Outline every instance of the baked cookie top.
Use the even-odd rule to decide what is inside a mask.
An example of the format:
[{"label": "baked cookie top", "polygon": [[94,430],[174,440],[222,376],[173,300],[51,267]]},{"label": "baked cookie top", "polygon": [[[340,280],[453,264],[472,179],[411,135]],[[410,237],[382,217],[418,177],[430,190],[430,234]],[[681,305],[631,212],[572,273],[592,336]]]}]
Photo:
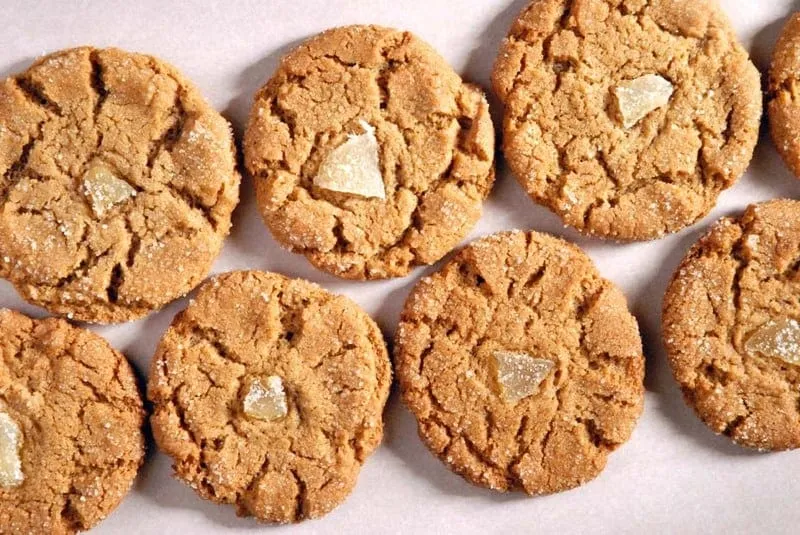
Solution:
[{"label": "baked cookie top", "polygon": [[433,49],[409,33],[375,26],[351,26],[329,30],[311,39],[283,58],[277,72],[255,96],[244,143],[245,165],[254,178],[260,211],[276,239],[283,245],[306,256],[316,267],[347,279],[379,279],[406,275],[414,266],[434,263],[455,247],[479,219],[483,200],[487,197],[494,180],[494,131],[485,97],[479,89],[464,82]]},{"label": "baked cookie top", "polygon": [[221,503],[235,503],[238,513],[271,522],[295,522],[324,515],[340,504],[353,489],[362,464],[378,445],[383,435],[382,413],[391,385],[391,367],[382,334],[367,314],[346,297],[334,295],[307,281],[289,279],[276,274],[250,271],[225,274],[203,285],[195,301],[177,317],[161,342],[151,368],[148,398],[155,404],[151,423],[156,441],[164,452],[173,457],[176,475],[192,486],[202,497]]},{"label": "baked cookie top", "polygon": [[57,52],[35,62],[26,72],[0,82],[0,276],[9,279],[26,299],[53,312],[89,322],[121,322],[138,318],[188,292],[206,276],[229,230],[231,213],[238,201],[239,177],[235,169],[235,154],[229,125],[175,69],[152,57],[118,50],[85,47]]},{"label": "baked cookie top", "polygon": [[532,198],[555,212],[568,224],[585,233],[620,240],[654,239],[692,224],[711,210],[720,192],[730,186],[745,172],[757,141],[762,105],[759,75],[715,2],[704,0],[535,0],[520,14],[500,52],[493,75],[494,88],[505,104],[504,152],[512,170]]},{"label": "baked cookie top", "polygon": [[608,454],[628,439],[643,408],[644,361],[638,327],[620,291],[599,275],[589,258],[574,245],[542,233],[514,231],[493,235],[468,245],[438,272],[418,283],[405,305],[396,337],[395,364],[403,398],[418,420],[419,433],[429,448],[454,470],[475,484],[503,491],[520,489],[530,494],[546,494],[570,489],[591,480],[603,470]]},{"label": "baked cookie top", "polygon": [[675,274],[665,296],[662,331],[672,368],[688,403],[712,430],[728,436],[741,445],[766,450],[781,450],[800,447],[800,413],[798,409],[800,386],[800,265],[800,201],[777,200],[750,206],[740,218],[723,218],[690,250]]},{"label": "baked cookie top", "polygon": [[144,410],[134,374],[126,359],[99,336],[58,319],[33,320],[10,310],[0,310],[0,531],[9,534],[47,533],[66,534],[88,530],[106,517],[120,502],[131,487],[144,456],[143,422]]},{"label": "baked cookie top", "polygon": [[772,138],[785,163],[796,176],[800,176],[800,106],[797,101],[800,90],[800,13],[796,13],[789,18],[783,29],[774,49],[768,84],[769,98],[768,108]]}]

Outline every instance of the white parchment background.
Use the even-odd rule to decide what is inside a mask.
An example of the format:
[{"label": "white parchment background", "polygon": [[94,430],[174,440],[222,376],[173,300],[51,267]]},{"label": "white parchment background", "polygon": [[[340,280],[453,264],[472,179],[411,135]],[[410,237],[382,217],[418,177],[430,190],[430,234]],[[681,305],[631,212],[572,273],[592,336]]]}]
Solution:
[{"label": "white parchment background", "polygon": [[[620,245],[581,238],[544,209],[533,205],[503,166],[474,237],[509,228],[545,230],[577,241],[594,258],[602,273],[623,288],[642,328],[648,362],[646,411],[630,442],[612,456],[606,470],[595,482],[565,494],[540,498],[497,494],[473,487],[451,473],[425,449],[417,437],[413,419],[393,394],[386,412],[386,441],[364,468],[355,492],[345,504],[323,519],[292,527],[269,528],[235,516],[232,508],[201,501],[188,487],[172,479],[168,459],[152,452],[129,498],[94,532],[102,534],[161,533],[207,534],[266,530],[283,533],[712,533],[797,533],[800,528],[800,453],[758,454],[747,452],[712,434],[686,408],[668,370],[660,340],[660,300],[670,275],[687,249],[716,217],[740,212],[748,203],[781,196],[800,197],[800,184],[785,169],[764,133],[748,174],[723,196],[710,217],[679,234],[651,243]],[[527,0],[297,0],[173,2],[155,0],[117,1],[1,0],[0,5],[0,76],[22,71],[36,56],[61,48],[84,44],[113,45],[158,56],[178,66],[231,121],[240,136],[254,91],[271,75],[280,56],[305,38],[334,24],[375,23],[411,30],[432,44],[467,78],[488,88],[490,71],[500,40]],[[393,334],[399,311],[411,285],[428,270],[418,270],[406,279],[372,283],[347,283],[322,274],[275,244],[258,217],[248,180],[230,237],[214,271],[246,268],[268,269],[313,280],[355,299],[377,319],[388,337]],[[800,0],[721,0],[739,35],[763,73],[783,19],[800,5]],[[96,328],[145,372],[159,337],[185,302],[177,302],[145,320],[123,326]],[[9,284],[0,281],[0,304],[40,317],[44,312],[22,302]]]}]

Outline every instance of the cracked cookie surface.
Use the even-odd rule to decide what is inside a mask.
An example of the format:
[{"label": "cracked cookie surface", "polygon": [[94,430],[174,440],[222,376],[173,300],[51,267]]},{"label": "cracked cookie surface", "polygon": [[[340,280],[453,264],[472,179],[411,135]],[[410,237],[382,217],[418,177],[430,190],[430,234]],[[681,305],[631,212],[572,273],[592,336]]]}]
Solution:
[{"label": "cracked cookie surface", "polygon": [[144,420],[144,410],[133,371],[126,359],[99,336],[58,319],[33,320],[10,310],[0,310],[0,412],[8,414],[20,429],[22,438],[20,452],[23,481],[17,488],[0,488],[0,532],[10,534],[50,533],[67,534],[88,530],[115,509],[132,485],[144,456],[144,438],[141,430]]},{"label": "cracked cookie surface", "polygon": [[[775,322],[800,319],[800,218],[800,201],[777,200],[750,206],[740,218],[723,218],[688,252],[667,290],[664,301],[662,332],[674,375],[681,387],[687,402],[710,428],[744,446],[766,450],[782,450],[800,447],[800,368],[775,356],[754,352],[748,343],[752,337],[763,345],[764,328]],[[800,350],[795,346],[792,351],[795,358]]]},{"label": "cracked cookie surface", "polygon": [[800,93],[800,13],[794,13],[786,23],[776,44],[770,69],[768,91],[768,108],[772,138],[785,163],[796,176],[800,177],[800,105],[797,100]]},{"label": "cracked cookie surface", "polygon": [[[409,33],[373,26],[352,26],[334,29],[314,37],[283,58],[273,78],[256,94],[244,141],[245,165],[254,177],[260,212],[277,240],[285,246],[306,256],[316,267],[347,279],[375,279],[404,276],[415,266],[434,263],[455,247],[479,219],[482,205],[494,182],[494,132],[485,97],[476,87],[465,83],[433,49]],[[362,122],[374,128],[379,148],[379,164],[386,194],[386,199],[364,197],[323,189],[313,183],[323,161],[351,135],[363,133]]]},{"label": "cracked cookie surface", "polygon": [[[757,140],[762,108],[760,77],[716,3],[708,0],[535,0],[519,15],[500,51],[493,74],[494,88],[504,104],[504,151],[511,169],[531,197],[560,216],[566,223],[587,234],[623,240],[650,240],[690,225],[712,210],[721,191],[731,186],[747,169]],[[613,91],[619,86],[646,75],[660,75],[675,88],[667,104],[655,110],[629,128],[625,128]]]},{"label": "cracked cookie surface", "polygon": [[[417,418],[419,434],[429,448],[455,471],[475,484],[498,490],[522,490],[529,494],[546,494],[570,489],[593,479],[604,469],[608,455],[628,439],[643,408],[644,361],[638,327],[620,291],[598,274],[590,259],[574,245],[542,233],[514,231],[493,235],[468,245],[438,272],[417,284],[405,305],[396,337],[395,364],[403,399]],[[522,352],[554,364],[534,393],[513,404],[505,402],[492,360],[505,352]]]},{"label": "cracked cookie surface", "polygon": [[90,322],[123,322],[141,317],[191,290],[206,276],[230,228],[230,215],[238,200],[239,177],[235,169],[235,157],[230,126],[176,70],[155,58],[114,49],[85,48],[61,51],[42,58],[22,74],[6,79],[0,86],[0,276],[9,279],[27,300],[59,314]]},{"label": "cracked cookie surface", "polygon": [[[176,474],[205,498],[220,503],[235,503],[239,515],[252,515],[263,521],[286,523],[322,516],[344,501],[353,488],[363,462],[380,443],[383,432],[382,414],[391,382],[391,367],[382,334],[368,315],[349,299],[327,292],[315,284],[275,274],[251,271],[227,274],[203,284],[196,300],[175,321],[161,342],[151,368],[149,394],[155,408],[151,419],[154,435],[161,449],[173,458]],[[262,384],[280,382],[281,410],[266,419],[254,412],[244,412],[256,380]]]}]

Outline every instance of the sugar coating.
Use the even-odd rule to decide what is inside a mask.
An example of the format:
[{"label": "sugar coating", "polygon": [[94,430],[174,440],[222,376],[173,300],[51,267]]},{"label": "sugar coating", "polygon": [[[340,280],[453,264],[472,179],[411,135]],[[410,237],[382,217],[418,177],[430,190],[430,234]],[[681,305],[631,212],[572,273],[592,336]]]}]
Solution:
[{"label": "sugar coating", "polygon": [[631,128],[651,112],[667,104],[674,91],[673,85],[660,75],[648,74],[632,80],[619,84],[614,90],[619,110],[622,116],[624,128]]},{"label": "sugar coating", "polygon": [[313,181],[314,185],[328,190],[353,194],[369,198],[386,199],[385,189],[380,168],[378,142],[375,136],[375,128],[362,119],[359,123],[364,130],[363,134],[349,134],[347,141],[330,152],[326,158],[321,164],[318,172]]},{"label": "sugar coating", "polygon": [[24,475],[22,471],[21,455],[22,441],[22,435],[19,427],[7,412],[0,412],[0,487],[11,488],[18,486],[24,481]]},{"label": "sugar coating", "polygon": [[288,411],[286,394],[283,386],[283,382],[281,378],[277,376],[268,376],[264,380],[260,379],[253,380],[247,393],[243,401],[243,409],[246,414],[255,418],[267,421],[273,421],[285,417]]},{"label": "sugar coating", "polygon": [[783,318],[776,320],[770,320],[757,329],[748,339],[744,348],[750,353],[781,359],[793,365],[800,365],[800,324],[795,319],[787,318]]},{"label": "sugar coating", "polygon": [[539,391],[540,384],[552,371],[554,364],[551,360],[536,358],[526,353],[505,351],[494,351],[494,357],[497,369],[497,379],[503,397],[506,402],[513,404]]},{"label": "sugar coating", "polygon": [[102,217],[115,206],[136,196],[136,190],[128,183],[115,175],[111,169],[104,165],[98,164],[89,168],[84,176],[83,185],[83,191],[89,200],[94,214],[98,217]]}]

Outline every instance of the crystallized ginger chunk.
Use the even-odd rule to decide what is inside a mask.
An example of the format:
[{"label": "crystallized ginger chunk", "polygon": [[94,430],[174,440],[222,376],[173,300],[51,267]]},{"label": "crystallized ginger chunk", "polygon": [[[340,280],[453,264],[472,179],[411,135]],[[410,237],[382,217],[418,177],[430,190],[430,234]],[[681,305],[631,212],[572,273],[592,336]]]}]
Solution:
[{"label": "crystallized ginger chunk", "polygon": [[243,402],[243,407],[244,413],[253,418],[268,421],[272,421],[277,420],[286,416],[288,411],[286,394],[283,385],[282,379],[277,376],[270,376],[263,379],[256,379],[252,382]]},{"label": "crystallized ginger chunk", "polygon": [[20,452],[22,445],[22,438],[20,428],[12,418],[5,412],[0,412],[0,487],[7,488],[11,488],[19,486],[23,482],[24,478],[22,470]]},{"label": "crystallized ginger chunk", "polygon": [[117,177],[111,169],[102,164],[95,164],[88,169],[84,176],[83,187],[83,192],[89,200],[94,214],[98,217],[102,217],[115,206],[136,196],[136,190],[124,180]]},{"label": "crystallized ginger chunk", "polygon": [[352,194],[368,198],[377,198],[386,200],[385,189],[379,162],[379,146],[375,134],[375,128],[362,120],[360,124],[365,133],[358,135],[350,134],[347,141],[329,153],[320,166],[317,176],[313,180],[314,185],[328,190]]},{"label": "crystallized ginger chunk", "polygon": [[769,320],[750,335],[745,344],[745,350],[751,354],[759,354],[766,357],[777,358],[794,365],[800,365],[800,325],[796,319],[783,318],[778,320]]},{"label": "crystallized ginger chunk", "polygon": [[651,112],[667,104],[674,91],[673,85],[666,79],[658,75],[650,74],[619,84],[614,90],[619,110],[621,114],[625,128],[631,128]]},{"label": "crystallized ginger chunk", "polygon": [[497,379],[501,394],[506,403],[514,404],[527,397],[538,392],[540,384],[552,370],[554,363],[550,360],[535,358],[525,353],[505,351],[494,351],[494,357],[496,365]]}]

